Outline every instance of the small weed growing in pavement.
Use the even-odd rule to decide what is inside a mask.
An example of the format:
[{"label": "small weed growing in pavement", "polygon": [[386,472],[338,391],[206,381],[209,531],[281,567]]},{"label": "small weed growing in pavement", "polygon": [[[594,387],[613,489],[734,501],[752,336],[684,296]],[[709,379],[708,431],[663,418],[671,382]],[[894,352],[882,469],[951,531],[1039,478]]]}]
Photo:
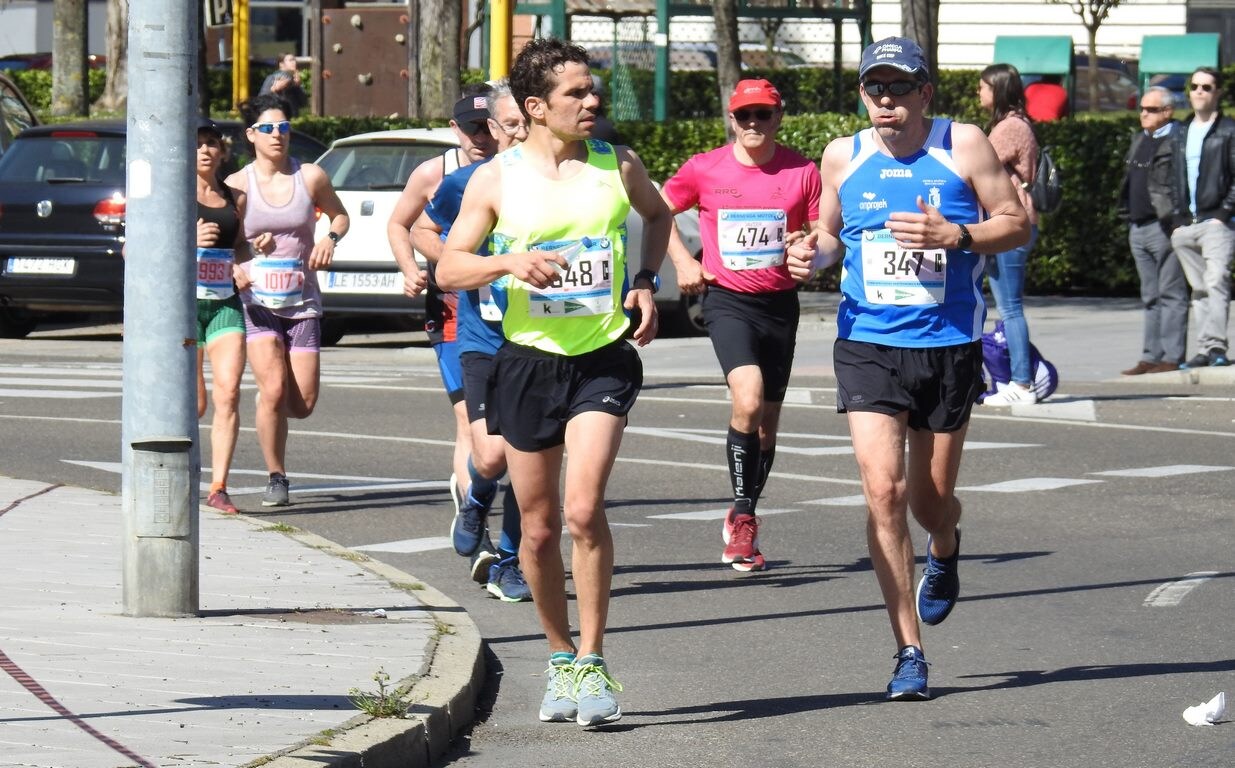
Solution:
[{"label": "small weed growing in pavement", "polygon": [[406,716],[409,703],[406,699],[408,689],[389,687],[389,675],[380,667],[372,679],[378,684],[376,693],[353,688],[349,692],[349,698],[357,708],[373,717],[380,718],[402,718]]},{"label": "small weed growing in pavement", "polygon": [[329,746],[336,733],[333,729],[326,729],[310,739],[310,743],[316,746]]},{"label": "small weed growing in pavement", "polygon": [[438,635],[451,635],[455,634],[454,628],[450,625],[439,620],[435,620],[435,629]]},{"label": "small weed growing in pavement", "polygon": [[404,591],[417,591],[425,589],[425,584],[413,582],[393,582],[391,586]]},{"label": "small weed growing in pavement", "polygon": [[283,523],[277,523],[263,528],[262,530],[269,532],[285,533],[291,533],[296,532],[297,528]]}]

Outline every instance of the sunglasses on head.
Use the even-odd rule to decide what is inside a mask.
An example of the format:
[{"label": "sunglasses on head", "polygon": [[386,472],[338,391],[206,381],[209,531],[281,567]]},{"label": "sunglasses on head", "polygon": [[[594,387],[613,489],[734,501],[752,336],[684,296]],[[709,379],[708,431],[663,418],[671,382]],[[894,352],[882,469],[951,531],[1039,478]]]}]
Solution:
[{"label": "sunglasses on head", "polygon": [[481,121],[479,122],[468,122],[459,124],[459,127],[466,135],[474,137],[488,130],[488,126],[487,121]]},{"label": "sunglasses on head", "polygon": [[1141,112],[1152,114],[1159,114],[1172,108],[1163,106],[1145,106],[1143,104],[1140,108]]},{"label": "sunglasses on head", "polygon": [[253,124],[250,128],[264,134],[274,134],[276,131],[280,134],[287,134],[290,129],[290,122],[285,120],[277,122],[261,122]]},{"label": "sunglasses on head", "polygon": [[886,92],[897,97],[903,96],[920,89],[920,84],[914,81],[898,80],[890,83],[886,83],[871,81],[864,82],[862,85],[863,90],[869,95],[873,97],[880,97]]},{"label": "sunglasses on head", "polygon": [[1212,92],[1215,88],[1214,84],[1206,83],[1197,83],[1193,82],[1189,84],[1190,91],[1200,90],[1206,92]]},{"label": "sunglasses on head", "polygon": [[763,109],[738,109],[733,111],[733,117],[739,122],[746,122],[753,117],[759,121],[765,121],[770,120],[775,113],[772,109],[765,108]]}]

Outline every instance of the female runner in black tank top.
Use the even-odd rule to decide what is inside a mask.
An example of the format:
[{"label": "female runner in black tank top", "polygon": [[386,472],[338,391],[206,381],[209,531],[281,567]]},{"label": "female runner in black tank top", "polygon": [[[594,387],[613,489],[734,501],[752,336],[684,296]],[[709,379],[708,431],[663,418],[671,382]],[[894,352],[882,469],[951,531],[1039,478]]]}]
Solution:
[{"label": "female runner in black tank top", "polygon": [[[205,505],[229,515],[238,511],[228,494],[226,485],[239,430],[238,406],[240,383],[245,363],[243,309],[237,292],[248,279],[234,264],[250,258],[249,243],[244,239],[242,223],[245,197],[224,185],[218,175],[225,153],[221,134],[213,122],[204,119],[198,123],[196,156],[197,248],[232,249],[234,259],[231,271],[232,284],[221,291],[213,290],[202,269],[210,270],[199,257],[197,314],[198,336],[198,373],[197,386],[199,419],[206,413],[207,402],[203,363],[205,355],[209,354],[212,368],[211,398],[214,408],[211,431],[211,489]],[[254,247],[271,248],[274,242],[268,234],[254,240]],[[219,298],[202,298],[203,293],[227,293],[231,295]]]}]

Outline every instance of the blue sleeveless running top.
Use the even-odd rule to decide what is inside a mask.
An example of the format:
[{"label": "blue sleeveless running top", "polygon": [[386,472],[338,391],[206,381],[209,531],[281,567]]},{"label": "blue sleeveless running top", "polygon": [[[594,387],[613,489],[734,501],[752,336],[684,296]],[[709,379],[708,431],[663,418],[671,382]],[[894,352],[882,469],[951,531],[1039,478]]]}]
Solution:
[{"label": "blue sleeveless running top", "polygon": [[947,346],[979,340],[986,314],[981,288],[985,257],[969,250],[947,249],[908,252],[896,246],[885,226],[890,212],[919,212],[915,199],[920,196],[951,222],[976,223],[982,216],[975,192],[960,175],[952,157],[951,120],[935,118],[924,146],[910,157],[894,158],[879,150],[872,127],[854,135],[852,157],[838,188],[844,225],[839,235],[846,248],[841,277],[842,300],[838,314],[838,338],[897,347],[923,348]]}]

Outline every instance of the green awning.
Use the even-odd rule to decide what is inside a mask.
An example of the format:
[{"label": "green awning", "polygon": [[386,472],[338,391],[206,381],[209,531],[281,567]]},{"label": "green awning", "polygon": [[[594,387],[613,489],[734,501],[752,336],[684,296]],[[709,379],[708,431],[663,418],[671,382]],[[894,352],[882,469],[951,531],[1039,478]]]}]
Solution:
[{"label": "green awning", "polygon": [[1014,65],[1022,75],[1053,75],[1070,76],[1072,69],[1073,41],[1070,36],[999,36],[995,38],[993,63],[1004,63]]},{"label": "green awning", "polygon": [[1217,67],[1219,60],[1219,35],[1215,33],[1192,33],[1180,35],[1147,35],[1143,37],[1139,67],[1139,71],[1143,84],[1149,76],[1160,74],[1190,74],[1199,67]]}]

